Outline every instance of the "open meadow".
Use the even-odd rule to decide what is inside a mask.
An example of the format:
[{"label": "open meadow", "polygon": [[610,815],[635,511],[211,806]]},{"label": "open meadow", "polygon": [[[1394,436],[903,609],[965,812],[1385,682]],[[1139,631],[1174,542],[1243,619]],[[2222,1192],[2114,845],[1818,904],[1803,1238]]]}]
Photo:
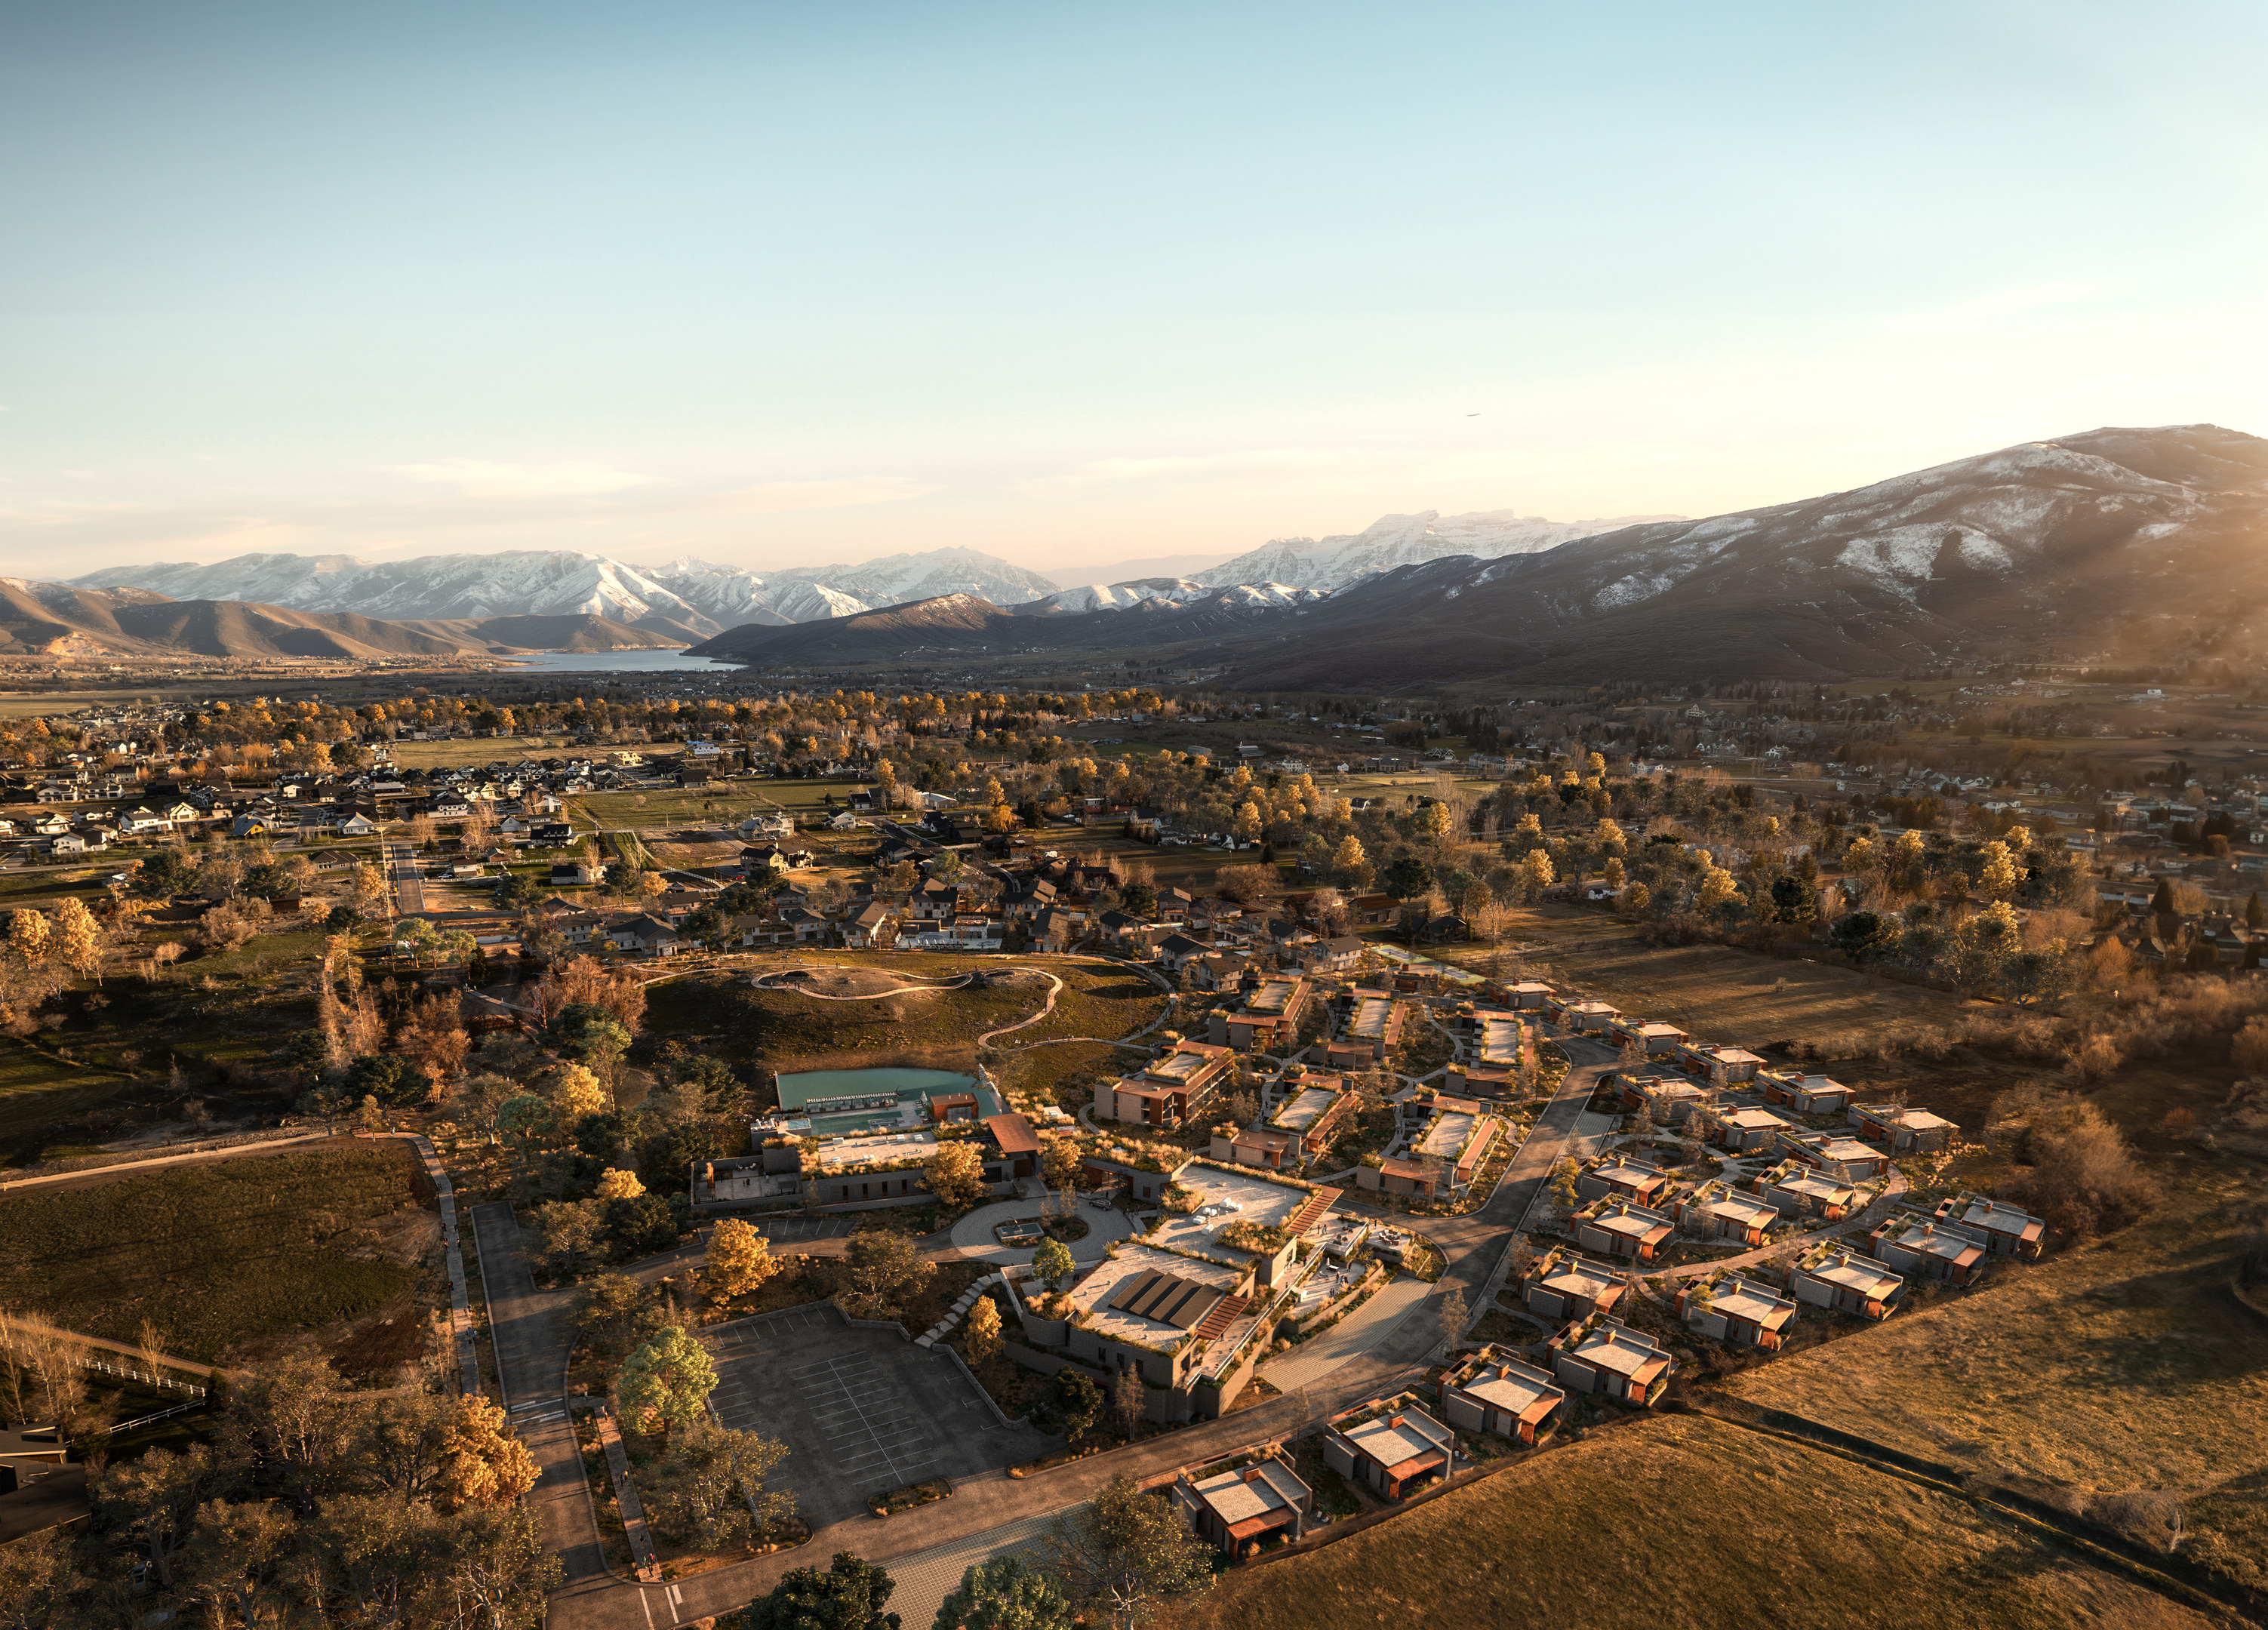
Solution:
[{"label": "open meadow", "polygon": [[[97,1337],[131,1342],[154,1326],[166,1352],[219,1362],[280,1338],[325,1331],[343,1346],[350,1322],[406,1311],[439,1237],[430,1181],[405,1143],[342,1142],[324,1146],[110,1177],[92,1172],[84,1183],[0,1196],[0,1305]],[[422,1320],[409,1321],[422,1340]]]},{"label": "open meadow", "polygon": [[1715,1630],[1727,1626],[1933,1626],[1934,1630],[2036,1630],[2115,1625],[2131,1630],[2183,1630],[2216,1622],[2119,1576],[2079,1565],[2051,1546],[1988,1520],[1966,1502],[1881,1474],[1849,1460],[1695,1415],[1662,1415],[1592,1434],[1312,1551],[1231,1572],[1205,1597],[1159,1621],[1173,1630],[1307,1630],[1317,1625],[1584,1626],[1586,1630]]}]

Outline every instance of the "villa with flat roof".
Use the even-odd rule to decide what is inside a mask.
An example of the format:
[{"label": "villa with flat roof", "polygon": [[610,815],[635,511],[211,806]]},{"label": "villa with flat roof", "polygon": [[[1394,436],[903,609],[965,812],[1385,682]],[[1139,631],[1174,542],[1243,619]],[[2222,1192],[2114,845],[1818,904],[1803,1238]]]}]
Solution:
[{"label": "villa with flat roof", "polygon": [[1981,1234],[1990,1253],[2035,1260],[2043,1253],[2047,1229],[2043,1220],[2008,1203],[1973,1193],[1964,1193],[1940,1202],[1935,1213],[1938,1219]]},{"label": "villa with flat roof", "polygon": [[1280,1453],[1270,1452],[1232,1457],[1233,1463],[1221,1469],[1186,1468],[1174,1482],[1174,1499],[1194,1531],[1233,1560],[1247,1559],[1264,1546],[1300,1538],[1313,1509],[1313,1493]]},{"label": "villa with flat roof", "polygon": [[1639,1406],[1651,1406],[1660,1396],[1675,1367],[1675,1359],[1652,1338],[1603,1314],[1593,1314],[1550,1339],[1548,1347],[1555,1376],[1573,1392],[1602,1396]]},{"label": "villa with flat roof", "polygon": [[1719,1140],[1726,1148],[1737,1151],[1766,1148],[1780,1134],[1793,1129],[1791,1123],[1773,1111],[1759,1107],[1727,1110],[1718,1114]]},{"label": "villa with flat roof", "polygon": [[1766,1105],[1782,1106],[1801,1114],[1831,1114],[1847,1112],[1852,1101],[1853,1090],[1822,1075],[1800,1075],[1793,1072],[1766,1074],[1760,1080],[1760,1093]]},{"label": "villa with flat roof", "polygon": [[1651,1262],[1677,1230],[1675,1219],[1665,1212],[1640,1207],[1616,1198],[1599,1200],[1574,1215],[1570,1222],[1582,1250],[1603,1255],[1629,1257],[1638,1262]]},{"label": "villa with flat roof", "polygon": [[1818,1172],[1852,1182],[1861,1182],[1888,1174],[1891,1164],[1889,1155],[1881,1149],[1846,1135],[1832,1133],[1809,1134],[1790,1127],[1775,1134],[1771,1141],[1779,1153],[1806,1164]]},{"label": "villa with flat roof", "polygon": [[1378,990],[1359,989],[1351,993],[1351,1002],[1339,1035],[1326,1045],[1327,1062],[1334,1069],[1368,1068],[1386,1062],[1399,1039],[1405,1015],[1405,1004],[1392,995]]},{"label": "villa with flat roof", "polygon": [[1468,1431],[1487,1431],[1524,1445],[1532,1445],[1550,1433],[1568,1394],[1550,1375],[1530,1365],[1504,1347],[1492,1345],[1460,1361],[1444,1374],[1437,1388],[1442,1412],[1451,1426]]},{"label": "villa with flat roof", "polygon": [[1716,1085],[1736,1085],[1756,1079],[1764,1062],[1761,1056],[1743,1048],[1688,1041],[1678,1045],[1675,1054],[1681,1067],[1688,1072]]},{"label": "villa with flat roof", "polygon": [[1904,1208],[1878,1224],[1866,1237],[1866,1245],[1874,1257],[1894,1271],[1904,1276],[1918,1275],[1956,1285],[1974,1284],[1985,1271],[1989,1252],[1983,1232]]},{"label": "villa with flat roof", "polygon": [[1310,982],[1304,976],[1267,977],[1233,1010],[1214,1009],[1208,1017],[1209,1040],[1237,1051],[1281,1054],[1292,1051],[1296,1041],[1300,1017],[1314,995]]},{"label": "villa with flat roof", "polygon": [[1863,1139],[1887,1145],[1894,1153],[1914,1149],[1934,1151],[1944,1149],[1958,1129],[1956,1123],[1926,1110],[1892,1104],[1853,1105],[1847,1114]]},{"label": "villa with flat roof", "polygon": [[1610,1152],[1590,1160],[1579,1169],[1576,1180],[1578,1196],[1587,1201],[1619,1196],[1640,1205],[1653,1205],[1665,1198],[1676,1187],[1676,1180],[1664,1169],[1634,1156]]},{"label": "villa with flat roof", "polygon": [[1867,1192],[1839,1178],[1824,1174],[1806,1164],[1791,1158],[1784,1160],[1750,1178],[1750,1186],[1758,1197],[1786,1216],[1816,1217],[1831,1222],[1842,1221],[1867,1202]]},{"label": "villa with flat roof", "polygon": [[1586,1259],[1567,1246],[1557,1246],[1535,1261],[1521,1282],[1521,1301],[1528,1311],[1553,1322],[1570,1322],[1585,1318],[1595,1311],[1610,1312],[1631,1287],[1621,1270],[1610,1264]]},{"label": "villa with flat roof", "polygon": [[1764,1243],[1767,1231],[1782,1220],[1778,1209],[1764,1200],[1742,1194],[1720,1179],[1712,1179],[1675,1200],[1669,1209],[1687,1230],[1756,1248]]},{"label": "villa with flat roof", "polygon": [[1841,1244],[1829,1240],[1812,1248],[1790,1265],[1788,1274],[1789,1292],[1800,1302],[1845,1311],[1878,1321],[1896,1311],[1906,1288],[1904,1279],[1875,1261],[1855,1254]]},{"label": "villa with flat roof", "polygon": [[1706,1337],[1731,1347],[1750,1347],[1769,1350],[1778,1348],[1798,1312],[1796,1302],[1730,1270],[1719,1270],[1704,1281],[1682,1281],[1675,1306],[1685,1324]]},{"label": "villa with flat roof", "polygon": [[1325,1461],[1339,1476],[1359,1482],[1387,1500],[1399,1500],[1437,1479],[1449,1475],[1465,1463],[1456,1450],[1454,1432],[1422,1408],[1407,1393],[1391,1399],[1376,1399],[1333,1418],[1322,1431]]}]

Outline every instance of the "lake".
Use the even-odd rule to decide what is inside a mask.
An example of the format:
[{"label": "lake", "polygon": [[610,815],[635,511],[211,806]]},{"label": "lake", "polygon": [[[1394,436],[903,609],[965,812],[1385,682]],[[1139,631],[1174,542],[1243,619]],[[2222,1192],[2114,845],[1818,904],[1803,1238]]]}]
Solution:
[{"label": "lake", "polygon": [[508,663],[536,672],[696,672],[726,673],[740,672],[739,664],[714,663],[707,658],[688,657],[683,650],[659,649],[591,652],[538,651],[505,658]]}]

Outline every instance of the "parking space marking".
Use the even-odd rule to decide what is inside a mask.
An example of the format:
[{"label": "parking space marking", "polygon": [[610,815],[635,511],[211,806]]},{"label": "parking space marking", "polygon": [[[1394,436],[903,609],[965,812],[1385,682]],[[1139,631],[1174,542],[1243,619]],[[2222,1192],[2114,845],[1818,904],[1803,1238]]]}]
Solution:
[{"label": "parking space marking", "polygon": [[791,1371],[791,1379],[813,1402],[807,1406],[814,1421],[835,1443],[835,1456],[839,1471],[854,1488],[894,1481],[902,1486],[909,1472],[933,1462],[936,1453],[914,1410],[902,1399],[874,1399],[872,1411],[859,1400],[860,1391],[871,1391],[879,1380],[871,1360],[843,1363],[829,1360]]}]

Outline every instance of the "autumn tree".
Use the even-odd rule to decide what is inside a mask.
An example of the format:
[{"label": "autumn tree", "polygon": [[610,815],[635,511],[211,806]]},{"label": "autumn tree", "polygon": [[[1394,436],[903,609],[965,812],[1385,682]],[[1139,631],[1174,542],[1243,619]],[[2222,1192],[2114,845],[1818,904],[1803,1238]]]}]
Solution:
[{"label": "autumn tree", "polygon": [[698,1282],[703,1295],[713,1303],[724,1303],[738,1296],[753,1293],[781,1267],[770,1256],[767,1238],[747,1221],[727,1217],[718,1222],[711,1235]]},{"label": "autumn tree", "polygon": [[998,1356],[1002,1347],[1002,1321],[997,1303],[991,1296],[983,1296],[972,1306],[964,1324],[965,1340],[970,1354],[981,1361]]},{"label": "autumn tree", "polygon": [[1154,1617],[1170,1603],[1203,1592],[1213,1583],[1211,1547],[1184,1525],[1163,1498],[1144,1493],[1122,1472],[1089,1503],[1055,1519],[1041,1546],[1042,1569],[1059,1584],[1073,1604],[1106,1620],[1116,1630],[1126,1630],[1139,1620]]},{"label": "autumn tree", "polygon": [[846,1280],[845,1304],[855,1316],[880,1316],[901,1297],[927,1282],[936,1271],[936,1264],[922,1258],[910,1237],[883,1228],[852,1233],[843,1258]]},{"label": "autumn tree", "polygon": [[472,1506],[502,1506],[515,1501],[535,1484],[540,1472],[526,1446],[510,1432],[505,1411],[484,1398],[468,1396],[460,1399],[457,1419],[445,1444],[437,1487],[446,1509],[458,1509]]},{"label": "autumn tree", "polygon": [[971,1142],[958,1140],[940,1142],[923,1167],[926,1186],[947,1211],[961,1212],[972,1209],[987,1197],[989,1191],[983,1175],[983,1160]]}]

